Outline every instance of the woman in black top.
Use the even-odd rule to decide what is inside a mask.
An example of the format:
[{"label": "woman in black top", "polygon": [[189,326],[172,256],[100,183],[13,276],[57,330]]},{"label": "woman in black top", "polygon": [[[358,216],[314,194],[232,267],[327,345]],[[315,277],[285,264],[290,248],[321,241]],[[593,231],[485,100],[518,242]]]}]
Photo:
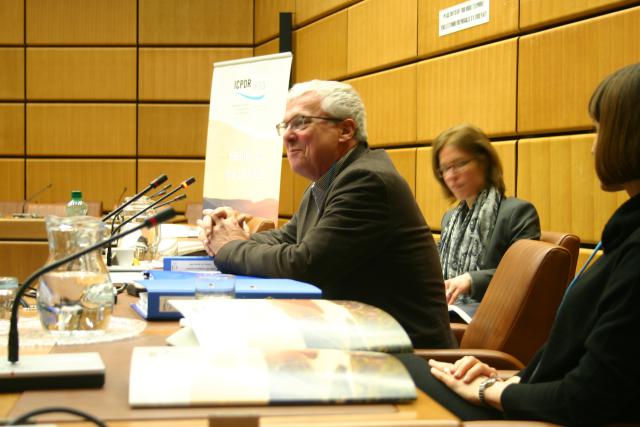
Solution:
[{"label": "woman in black top", "polygon": [[640,399],[640,346],[637,341],[640,322],[640,214],[640,64],[634,64],[617,71],[602,82],[592,96],[588,110],[596,125],[597,137],[593,149],[597,174],[605,191],[626,191],[631,198],[618,208],[602,232],[602,256],[574,282],[565,295],[547,342],[523,371],[505,382],[497,379],[495,369],[469,356],[450,364],[430,360],[428,369],[426,363],[410,358],[404,359],[419,387],[464,419],[496,419],[500,418],[542,420],[568,425],[601,425],[617,422],[640,422],[640,413],[635,406]]}]

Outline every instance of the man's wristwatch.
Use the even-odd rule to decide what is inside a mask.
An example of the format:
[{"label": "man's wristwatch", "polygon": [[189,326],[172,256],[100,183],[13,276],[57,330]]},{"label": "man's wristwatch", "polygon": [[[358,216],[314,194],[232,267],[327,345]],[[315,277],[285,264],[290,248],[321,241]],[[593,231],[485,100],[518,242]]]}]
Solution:
[{"label": "man's wristwatch", "polygon": [[498,381],[498,377],[491,377],[482,381],[479,386],[478,393],[479,401],[482,405],[486,406],[487,404],[485,398],[485,393],[486,389],[492,386]]}]

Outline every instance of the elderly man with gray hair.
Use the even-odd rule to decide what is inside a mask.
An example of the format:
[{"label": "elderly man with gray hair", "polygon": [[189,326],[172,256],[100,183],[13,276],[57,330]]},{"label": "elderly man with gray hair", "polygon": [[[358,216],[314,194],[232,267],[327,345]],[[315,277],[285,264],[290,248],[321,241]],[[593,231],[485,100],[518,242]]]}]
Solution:
[{"label": "elderly man with gray hair", "polygon": [[199,223],[205,247],[222,272],[256,276],[293,279],[311,283],[321,288],[325,298],[360,301],[383,309],[396,318],[405,329],[417,348],[449,348],[455,346],[450,327],[438,254],[433,238],[408,185],[395,168],[384,150],[371,150],[367,143],[365,110],[360,97],[350,85],[338,82],[313,80],[293,86],[288,96],[284,121],[276,126],[285,144],[288,160],[293,171],[312,181],[292,219],[279,229],[249,235],[242,229],[242,219],[225,208],[208,211]]}]

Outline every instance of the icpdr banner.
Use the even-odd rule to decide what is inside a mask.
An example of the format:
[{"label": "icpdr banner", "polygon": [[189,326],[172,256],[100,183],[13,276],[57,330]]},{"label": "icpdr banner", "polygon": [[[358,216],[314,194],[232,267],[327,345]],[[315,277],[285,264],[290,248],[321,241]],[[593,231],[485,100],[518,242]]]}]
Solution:
[{"label": "icpdr banner", "polygon": [[292,58],[291,53],[277,54],[215,63],[213,73],[205,166],[203,200],[205,208],[228,206],[245,213],[272,219],[277,223],[282,155],[282,139],[278,136],[275,125],[282,120],[285,112]]}]

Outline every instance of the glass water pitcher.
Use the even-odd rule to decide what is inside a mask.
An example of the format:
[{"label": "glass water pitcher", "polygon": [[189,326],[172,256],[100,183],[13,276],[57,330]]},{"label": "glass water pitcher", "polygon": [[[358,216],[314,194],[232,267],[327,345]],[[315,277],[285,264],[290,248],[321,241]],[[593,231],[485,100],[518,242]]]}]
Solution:
[{"label": "glass water pitcher", "polygon": [[[42,276],[40,280],[37,296],[37,304],[42,325],[49,331],[83,335],[104,333],[109,324],[114,304],[114,288],[99,249],[75,259]],[[104,239],[106,231],[105,225],[99,219],[87,216],[67,217],[47,216],[46,221],[49,249],[48,264],[84,249]]]}]

